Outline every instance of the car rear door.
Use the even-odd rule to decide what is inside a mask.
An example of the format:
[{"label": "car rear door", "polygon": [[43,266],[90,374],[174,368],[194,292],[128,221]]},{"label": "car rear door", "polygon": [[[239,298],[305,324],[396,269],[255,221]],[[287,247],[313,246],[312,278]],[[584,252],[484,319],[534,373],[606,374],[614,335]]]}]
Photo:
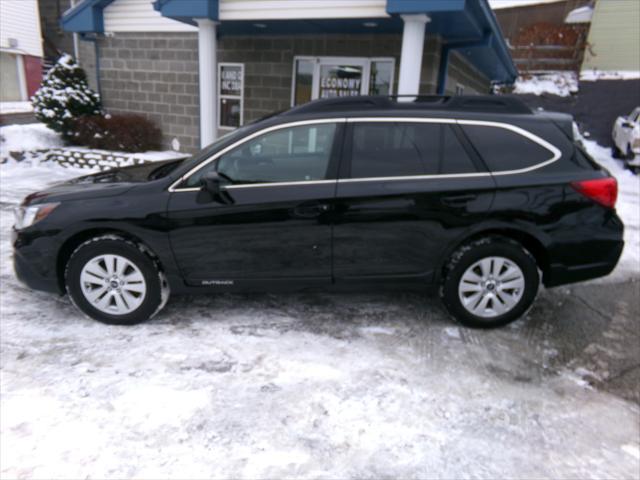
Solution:
[{"label": "car rear door", "polygon": [[[237,286],[293,280],[299,285],[331,283],[331,231],[330,212],[335,194],[339,146],[342,140],[343,126],[341,121],[316,120],[302,123],[276,126],[255,134],[222,152],[175,188],[169,202],[169,216],[173,225],[169,234],[176,261],[188,284],[208,286]],[[211,169],[232,181],[224,186],[222,195],[214,199],[206,192],[199,189],[200,178]]]},{"label": "car rear door", "polygon": [[430,281],[435,268],[441,264],[443,253],[467,229],[486,215],[492,203],[494,183],[453,120],[361,118],[349,120],[345,142],[343,163],[337,189],[334,234],[334,275],[337,282],[387,281],[392,278],[409,280]]}]

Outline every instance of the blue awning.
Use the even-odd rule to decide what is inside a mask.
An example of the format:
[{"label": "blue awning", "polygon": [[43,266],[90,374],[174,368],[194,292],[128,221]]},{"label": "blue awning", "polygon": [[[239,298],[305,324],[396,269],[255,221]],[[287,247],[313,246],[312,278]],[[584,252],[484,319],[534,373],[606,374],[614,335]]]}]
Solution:
[{"label": "blue awning", "polygon": [[[266,35],[334,33],[401,33],[404,25],[400,15],[409,14],[427,14],[432,21],[426,26],[429,33],[441,36],[444,48],[457,51],[466,57],[475,67],[492,81],[500,83],[512,83],[517,76],[517,70],[496,19],[486,0],[387,0],[386,12],[389,16],[373,18],[268,20],[257,19],[238,21],[222,21],[218,26],[218,34],[223,35]],[[219,0],[148,0],[163,16],[194,25],[197,19],[207,19],[219,21]],[[63,28],[67,31],[104,33],[102,10],[114,0],[84,0],[75,7],[65,13],[62,19]]]},{"label": "blue awning", "polygon": [[104,8],[115,0],[83,0],[65,12],[62,17],[61,22],[63,29],[68,32],[85,33],[103,33],[104,29],[103,12]]}]

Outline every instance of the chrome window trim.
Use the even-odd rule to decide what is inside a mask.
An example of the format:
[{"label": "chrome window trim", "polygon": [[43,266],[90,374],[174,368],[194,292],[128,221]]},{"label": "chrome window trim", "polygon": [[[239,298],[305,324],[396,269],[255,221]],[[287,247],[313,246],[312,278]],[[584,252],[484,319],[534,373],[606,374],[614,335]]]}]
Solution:
[{"label": "chrome window trim", "polygon": [[[201,188],[191,187],[178,189],[177,186],[199,170],[220,157],[229,151],[242,144],[258,136],[284,128],[315,124],[334,123],[345,123],[347,118],[332,118],[330,119],[320,119],[299,121],[280,124],[265,128],[249,135],[226,147],[209,158],[194,167],[171,184],[168,189],[169,192],[198,191]],[[229,186],[225,188],[244,187],[242,188],[261,186],[277,186],[283,183],[289,184],[294,183],[310,183],[303,181],[301,182],[285,182]],[[326,182],[329,180],[321,180],[317,182]]]},{"label": "chrome window trim", "polygon": [[168,192],[196,192],[201,189],[197,187],[177,188],[179,184],[185,181],[188,177],[234,148],[258,136],[280,129],[299,126],[328,123],[396,122],[456,124],[461,125],[472,125],[506,129],[521,135],[548,150],[553,155],[550,159],[526,168],[491,172],[482,172],[451,174],[420,175],[389,177],[376,177],[303,181],[279,182],[241,185],[230,185],[223,188],[230,190],[237,189],[320,184],[332,184],[383,181],[401,181],[483,177],[524,173],[541,168],[557,161],[562,155],[560,150],[550,143],[536,135],[522,128],[507,123],[477,120],[463,120],[432,117],[428,118],[414,117],[359,117],[306,120],[275,125],[258,131],[233,143],[198,165],[194,167],[178,179],[168,188]]}]

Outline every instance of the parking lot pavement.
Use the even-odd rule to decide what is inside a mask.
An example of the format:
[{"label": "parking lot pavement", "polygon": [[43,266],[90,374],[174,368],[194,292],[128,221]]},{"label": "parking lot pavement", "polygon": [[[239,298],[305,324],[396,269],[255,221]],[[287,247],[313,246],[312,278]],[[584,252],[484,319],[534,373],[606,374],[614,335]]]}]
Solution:
[{"label": "parking lot pavement", "polygon": [[638,282],[584,285],[543,291],[527,318],[503,329],[488,331],[469,330],[454,325],[435,299],[415,294],[348,294],[234,295],[177,298],[152,322],[131,328],[105,326],[79,316],[66,299],[34,292],[20,285],[2,268],[1,423],[0,461],[2,477],[232,477],[236,478],[293,477],[335,478],[397,476],[409,478],[468,477],[637,478],[640,467],[638,367]]}]

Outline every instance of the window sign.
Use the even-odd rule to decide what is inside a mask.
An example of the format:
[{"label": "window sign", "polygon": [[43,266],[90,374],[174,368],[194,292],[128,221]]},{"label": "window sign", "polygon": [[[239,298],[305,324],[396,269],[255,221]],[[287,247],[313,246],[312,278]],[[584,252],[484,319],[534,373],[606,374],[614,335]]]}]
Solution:
[{"label": "window sign", "polygon": [[220,129],[233,129],[239,127],[243,124],[244,84],[244,65],[236,63],[219,63],[218,79],[219,85],[219,107],[218,112]]},{"label": "window sign", "polygon": [[393,95],[393,89],[395,62],[394,58],[358,58],[336,57],[296,57],[294,61],[291,105],[299,105],[315,99],[322,98],[344,97],[362,95]]},{"label": "window sign", "polygon": [[363,67],[359,66],[341,65],[321,65],[320,72],[320,85],[319,98],[326,98],[352,96],[361,95]]}]

